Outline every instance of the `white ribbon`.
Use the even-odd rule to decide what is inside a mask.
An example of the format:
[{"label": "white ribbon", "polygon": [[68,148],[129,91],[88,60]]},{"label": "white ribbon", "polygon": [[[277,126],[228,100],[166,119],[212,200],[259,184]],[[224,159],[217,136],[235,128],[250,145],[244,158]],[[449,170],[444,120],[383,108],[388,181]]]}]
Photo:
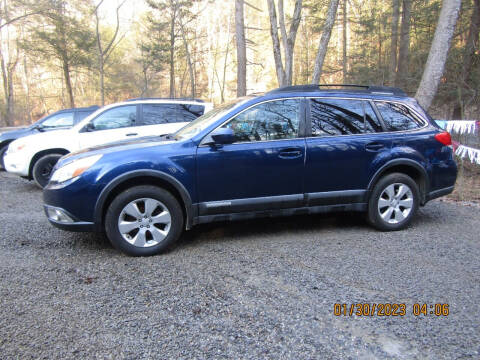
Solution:
[{"label": "white ribbon", "polygon": [[475,133],[476,125],[476,121],[474,120],[448,120],[450,121],[446,121],[446,127],[445,129],[449,132],[454,132],[460,134],[467,134],[465,133],[471,134]]},{"label": "white ribbon", "polygon": [[466,146],[462,145],[459,145],[455,153],[455,154],[461,158],[468,157],[469,159],[472,163],[476,163],[480,165],[480,150]]}]

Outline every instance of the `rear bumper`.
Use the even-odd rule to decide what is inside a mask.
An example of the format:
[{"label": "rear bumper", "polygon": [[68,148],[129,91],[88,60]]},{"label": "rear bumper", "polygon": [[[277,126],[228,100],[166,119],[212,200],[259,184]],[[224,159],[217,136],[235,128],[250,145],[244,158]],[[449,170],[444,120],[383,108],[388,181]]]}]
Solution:
[{"label": "rear bumper", "polygon": [[426,198],[426,202],[427,202],[436,198],[438,198],[449,194],[453,192],[454,188],[454,186],[449,186],[451,187],[448,187],[436,190],[431,192],[427,194]]}]

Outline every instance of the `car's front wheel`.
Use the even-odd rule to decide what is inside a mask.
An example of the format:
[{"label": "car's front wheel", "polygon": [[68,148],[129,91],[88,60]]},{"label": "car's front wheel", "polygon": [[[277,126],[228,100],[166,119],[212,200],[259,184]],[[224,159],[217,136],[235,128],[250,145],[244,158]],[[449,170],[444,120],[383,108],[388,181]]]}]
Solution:
[{"label": "car's front wheel", "polygon": [[36,161],[33,167],[32,174],[34,180],[37,186],[43,189],[48,183],[52,174],[52,170],[58,161],[63,155],[61,154],[47,154]]},{"label": "car's front wheel", "polygon": [[171,193],[158,187],[145,185],[131,188],[119,194],[112,202],[107,211],[105,219],[105,228],[107,236],[114,247],[131,256],[148,256],[157,254],[165,250],[179,238],[183,230],[184,218],[180,204]]},{"label": "car's front wheel", "polygon": [[419,202],[419,191],[418,186],[412,178],[404,174],[398,173],[392,173],[381,178],[375,186],[370,197],[368,212],[368,219],[371,224],[377,228],[384,231],[390,231],[399,230],[407,227],[412,220],[418,208]]}]

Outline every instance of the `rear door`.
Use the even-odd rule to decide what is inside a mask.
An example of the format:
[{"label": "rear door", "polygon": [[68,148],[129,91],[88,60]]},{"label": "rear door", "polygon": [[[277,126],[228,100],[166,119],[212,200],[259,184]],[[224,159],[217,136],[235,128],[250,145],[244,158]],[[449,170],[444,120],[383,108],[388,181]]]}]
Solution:
[{"label": "rear door", "polygon": [[312,98],[309,100],[310,136],[306,139],[307,153],[305,168],[305,190],[310,205],[323,205],[362,202],[369,180],[373,162],[380,157],[389,152],[391,145],[390,135],[383,133],[383,125],[377,116],[371,102],[367,100],[356,99]]}]

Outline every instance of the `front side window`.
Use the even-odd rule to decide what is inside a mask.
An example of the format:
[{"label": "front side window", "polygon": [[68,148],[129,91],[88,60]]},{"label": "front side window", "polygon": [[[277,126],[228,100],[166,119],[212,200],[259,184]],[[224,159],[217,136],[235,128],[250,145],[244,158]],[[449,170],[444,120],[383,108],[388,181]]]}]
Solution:
[{"label": "front side window", "polygon": [[310,99],[312,136],[323,136],[348,135],[382,131],[382,127],[369,102],[362,100],[334,99],[318,98]]},{"label": "front side window", "polygon": [[121,128],[135,126],[136,116],[136,105],[131,105],[127,106],[122,106],[110,109],[105,111],[99,115],[91,122],[94,130],[104,130]]},{"label": "front side window", "polygon": [[400,104],[396,103],[384,102],[375,102],[376,106],[382,117],[386,127],[388,131],[402,131],[415,129],[420,128],[423,124],[410,110],[407,106]]},{"label": "front side window", "polygon": [[64,112],[66,113],[57,114],[50,117],[41,123],[41,126],[47,128],[66,127],[73,126],[73,112]]},{"label": "front side window", "polygon": [[243,142],[264,141],[285,139],[289,139],[298,137],[300,120],[300,100],[294,99],[289,99],[285,100],[279,100],[262,103],[251,108],[241,113],[222,126],[222,127],[232,129],[236,138],[236,142]]}]

